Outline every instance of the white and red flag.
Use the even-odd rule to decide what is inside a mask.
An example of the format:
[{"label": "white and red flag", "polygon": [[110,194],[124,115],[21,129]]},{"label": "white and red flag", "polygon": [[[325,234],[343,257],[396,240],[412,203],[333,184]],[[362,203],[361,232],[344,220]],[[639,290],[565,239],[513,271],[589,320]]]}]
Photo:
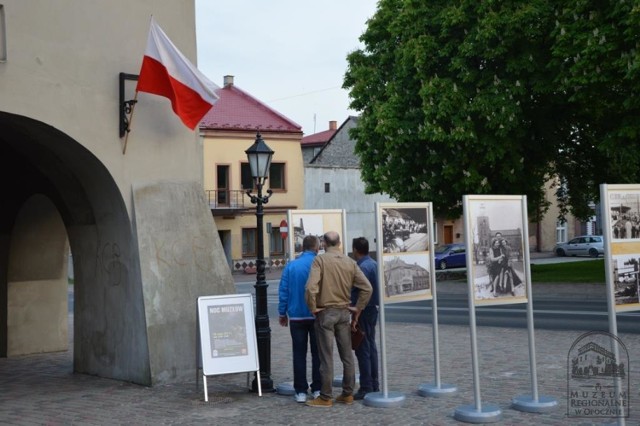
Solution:
[{"label": "white and red flag", "polygon": [[215,90],[219,88],[202,73],[179,51],[152,17],[148,37],[147,45],[137,85],[136,91],[151,93],[170,99],[174,111],[186,126],[193,130],[218,99]]}]

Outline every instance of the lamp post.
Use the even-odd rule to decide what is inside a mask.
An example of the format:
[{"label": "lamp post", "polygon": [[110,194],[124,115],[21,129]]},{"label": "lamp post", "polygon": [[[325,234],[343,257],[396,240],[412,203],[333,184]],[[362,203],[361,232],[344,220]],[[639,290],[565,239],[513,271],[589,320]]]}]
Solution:
[{"label": "lamp post", "polygon": [[[256,204],[256,214],[257,224],[256,228],[257,238],[257,256],[256,260],[257,274],[255,287],[256,299],[256,315],[255,320],[260,373],[261,390],[266,393],[275,391],[271,377],[271,332],[267,304],[267,291],[268,285],[265,279],[264,244],[263,231],[263,204],[267,204],[272,191],[268,188],[267,195],[263,196],[262,191],[263,186],[268,176],[271,160],[274,152],[266,144],[258,131],[254,144],[245,151],[250,165],[252,176],[255,182],[257,192],[256,196],[251,194],[251,188],[245,192],[250,197],[251,203]],[[254,393],[258,391],[257,373],[252,383],[252,389]]]}]

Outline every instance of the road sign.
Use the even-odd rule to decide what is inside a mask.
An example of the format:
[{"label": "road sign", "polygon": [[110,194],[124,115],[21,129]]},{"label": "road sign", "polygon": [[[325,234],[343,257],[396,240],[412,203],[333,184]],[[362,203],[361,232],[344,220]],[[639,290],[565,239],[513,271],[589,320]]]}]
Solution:
[{"label": "road sign", "polygon": [[282,239],[286,239],[288,235],[288,225],[286,221],[286,220],[283,219],[280,223],[279,228],[281,235]]}]

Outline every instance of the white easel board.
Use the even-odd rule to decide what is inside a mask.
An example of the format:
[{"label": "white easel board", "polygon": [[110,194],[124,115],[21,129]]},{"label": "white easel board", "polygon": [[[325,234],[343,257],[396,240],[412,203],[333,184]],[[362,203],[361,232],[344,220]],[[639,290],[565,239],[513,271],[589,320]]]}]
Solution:
[{"label": "white easel board", "polygon": [[198,314],[203,375],[205,379],[205,399],[207,401],[206,376],[254,371],[259,373],[259,366],[252,296],[251,294],[235,294],[237,295],[204,296],[198,298]]}]

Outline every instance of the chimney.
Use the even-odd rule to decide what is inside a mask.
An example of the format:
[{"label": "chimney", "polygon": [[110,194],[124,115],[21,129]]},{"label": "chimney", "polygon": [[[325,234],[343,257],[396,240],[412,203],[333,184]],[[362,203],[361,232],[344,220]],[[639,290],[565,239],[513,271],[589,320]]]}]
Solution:
[{"label": "chimney", "polygon": [[336,130],[337,128],[337,121],[333,120],[331,121],[329,121],[329,130]]},{"label": "chimney", "polygon": [[225,75],[223,78],[223,86],[225,87],[229,86],[233,86],[234,82],[234,76],[232,75]]}]

